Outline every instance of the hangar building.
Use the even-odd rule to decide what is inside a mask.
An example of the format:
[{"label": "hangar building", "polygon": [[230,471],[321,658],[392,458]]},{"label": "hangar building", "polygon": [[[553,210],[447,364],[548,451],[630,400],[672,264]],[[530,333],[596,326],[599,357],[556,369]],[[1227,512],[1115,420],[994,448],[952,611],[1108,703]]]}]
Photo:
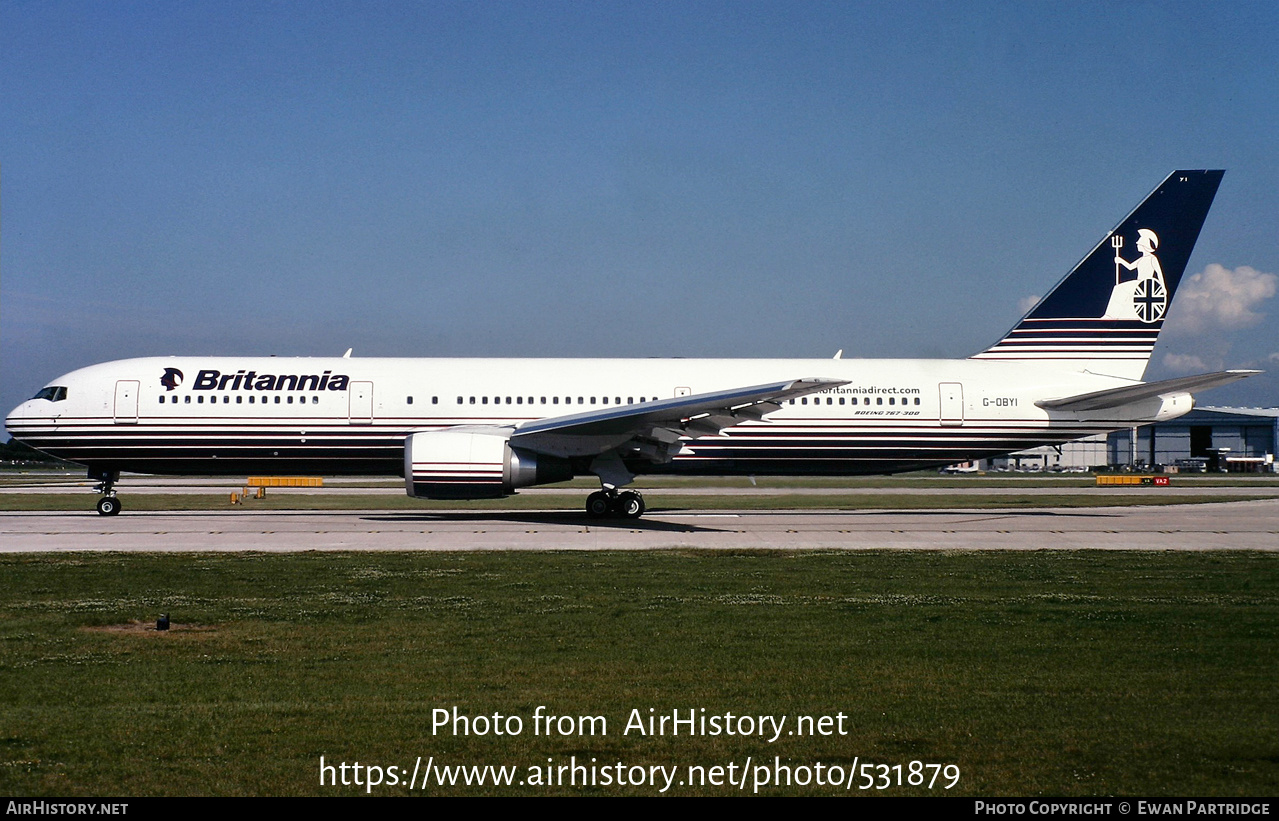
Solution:
[{"label": "hangar building", "polygon": [[1202,466],[1211,471],[1275,472],[1276,444],[1279,440],[1279,408],[1243,408],[1200,407],[1175,420],[1143,426],[1136,429],[1135,450],[1132,431],[1117,431],[1107,437],[1108,463],[1113,466],[1142,466],[1165,465],[1189,468]]},{"label": "hangar building", "polygon": [[1203,407],[1172,421],[1146,425],[1136,429],[1135,462],[1132,430],[1125,430],[1063,444],[1059,447],[1040,447],[989,460],[972,468],[1027,470],[1083,470],[1099,466],[1148,468],[1155,466],[1174,466],[1182,470],[1211,470],[1279,472],[1275,457],[1279,440],[1279,408],[1245,408]]}]

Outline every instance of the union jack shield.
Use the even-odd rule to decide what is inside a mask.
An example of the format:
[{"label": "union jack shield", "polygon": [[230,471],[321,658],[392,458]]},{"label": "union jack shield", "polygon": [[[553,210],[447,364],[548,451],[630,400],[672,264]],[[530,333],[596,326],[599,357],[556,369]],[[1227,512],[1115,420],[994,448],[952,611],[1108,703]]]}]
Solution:
[{"label": "union jack shield", "polygon": [[1133,296],[1135,312],[1141,321],[1148,324],[1159,321],[1164,315],[1167,304],[1167,293],[1162,283],[1155,279],[1148,279],[1138,282]]}]

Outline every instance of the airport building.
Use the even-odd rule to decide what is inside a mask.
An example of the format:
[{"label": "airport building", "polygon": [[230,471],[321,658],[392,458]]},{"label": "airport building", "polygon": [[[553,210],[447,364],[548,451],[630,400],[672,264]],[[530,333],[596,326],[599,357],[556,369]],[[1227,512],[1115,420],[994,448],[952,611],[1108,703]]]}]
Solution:
[{"label": "airport building", "polygon": [[1107,437],[1108,465],[1146,467],[1159,465],[1198,470],[1242,472],[1275,472],[1276,444],[1279,440],[1279,408],[1241,408],[1203,407],[1175,420],[1143,426],[1132,430],[1114,432]]},{"label": "airport building", "polygon": [[1043,446],[987,460],[987,468],[993,470],[1035,471],[1086,471],[1091,468],[1107,465],[1108,451],[1107,437],[1104,433],[1064,444],[1058,446]]},{"label": "airport building", "polygon": [[1084,470],[1095,467],[1150,469],[1157,466],[1185,471],[1279,472],[1275,457],[1279,440],[1279,408],[1245,408],[1203,407],[1177,419],[1092,437],[1056,447],[1040,447],[989,460],[980,467],[993,470],[1063,471]]}]

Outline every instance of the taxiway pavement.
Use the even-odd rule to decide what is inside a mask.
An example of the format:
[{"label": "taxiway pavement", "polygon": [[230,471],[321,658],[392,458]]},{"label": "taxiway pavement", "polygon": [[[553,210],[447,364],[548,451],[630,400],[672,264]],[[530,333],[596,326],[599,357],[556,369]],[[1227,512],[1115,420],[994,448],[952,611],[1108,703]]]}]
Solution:
[{"label": "taxiway pavement", "polygon": [[1045,549],[1252,550],[1279,551],[1279,498],[1258,501],[1138,507],[952,510],[778,511],[653,511],[640,520],[603,521],[590,519],[583,513],[556,511],[380,511],[282,512],[239,509],[215,512],[127,512],[113,518],[90,512],[16,512],[0,516],[0,552],[121,551],[132,552],[366,550],[620,550],[686,547],[713,549]]}]

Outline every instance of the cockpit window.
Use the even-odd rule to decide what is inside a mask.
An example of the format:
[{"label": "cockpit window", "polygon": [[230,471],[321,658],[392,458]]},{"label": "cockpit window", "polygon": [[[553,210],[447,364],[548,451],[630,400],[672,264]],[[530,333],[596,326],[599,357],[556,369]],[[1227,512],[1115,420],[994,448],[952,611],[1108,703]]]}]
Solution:
[{"label": "cockpit window", "polygon": [[63,386],[51,386],[41,389],[32,399],[45,399],[53,402],[64,401],[67,397],[67,388]]}]

